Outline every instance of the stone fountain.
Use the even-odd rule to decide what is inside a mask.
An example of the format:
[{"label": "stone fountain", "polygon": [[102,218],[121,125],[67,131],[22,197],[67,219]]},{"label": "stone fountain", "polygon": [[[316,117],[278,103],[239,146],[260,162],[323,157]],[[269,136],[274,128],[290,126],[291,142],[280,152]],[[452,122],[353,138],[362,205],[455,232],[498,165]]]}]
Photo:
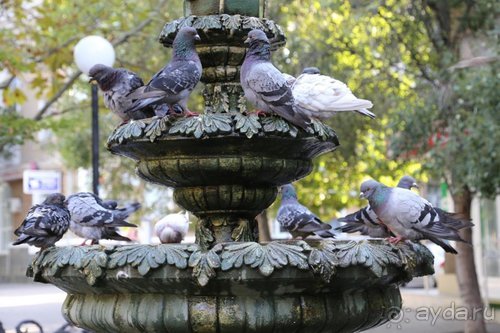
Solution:
[{"label": "stone fountain", "polygon": [[53,284],[68,293],[63,308],[64,317],[75,325],[96,332],[353,332],[380,325],[398,314],[402,303],[398,286],[414,277],[433,273],[431,254],[423,245],[410,243],[392,245],[381,239],[355,241],[343,240],[300,240],[257,243],[258,230],[254,218],[275,200],[278,186],[300,179],[312,171],[312,158],[336,149],[339,143],[334,131],[316,120],[306,132],[278,117],[261,117],[245,111],[245,102],[239,82],[239,68],[245,55],[244,38],[249,31],[256,28],[264,30],[276,49],[285,44],[284,32],[276,23],[264,17],[266,1],[260,0],[195,0],[185,2],[185,17],[166,24],[160,36],[160,42],[169,48],[179,28],[190,25],[198,30],[201,40],[197,48],[204,68],[203,75],[205,107],[199,116],[186,118],[164,117],[133,121],[116,129],[108,139],[108,148],[112,153],[134,159],[137,163],[136,171],[145,180],[174,188],[175,201],[198,217],[195,244],[183,244],[68,247],[53,247],[37,254],[27,272],[36,281]]}]

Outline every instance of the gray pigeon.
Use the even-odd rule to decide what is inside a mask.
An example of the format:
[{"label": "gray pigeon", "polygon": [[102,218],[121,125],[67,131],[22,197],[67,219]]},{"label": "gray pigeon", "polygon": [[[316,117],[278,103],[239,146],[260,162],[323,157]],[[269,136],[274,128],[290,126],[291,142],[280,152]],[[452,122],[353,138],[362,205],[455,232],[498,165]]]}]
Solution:
[{"label": "gray pigeon", "polygon": [[59,193],[51,194],[41,203],[30,208],[26,217],[19,228],[13,232],[19,237],[12,245],[18,245],[24,243],[38,247],[42,249],[52,246],[60,239],[68,229],[70,224],[70,214],[65,205],[65,196]]},{"label": "gray pigeon", "polygon": [[240,81],[246,98],[264,113],[275,113],[295,125],[305,129],[310,124],[310,120],[301,108],[296,104],[291,90],[287,83],[287,79],[270,61],[271,54],[270,49],[270,43],[265,33],[261,30],[256,29],[249,32],[245,42],[250,45],[241,68]]},{"label": "gray pigeon", "polygon": [[117,227],[138,227],[125,221],[129,215],[140,208],[140,203],[134,203],[121,208],[117,208],[117,202],[109,200],[104,201],[94,194],[89,192],[81,192],[69,196],[66,201],[71,217],[70,230],[77,235],[85,239],[84,244],[88,239],[92,240],[90,244],[97,244],[100,239],[108,239],[130,241],[127,237],[118,234]]},{"label": "gray pigeon", "polygon": [[[361,192],[360,197],[368,200],[372,209],[376,214],[380,223],[384,224],[396,237],[388,238],[391,243],[397,243],[403,240],[416,240],[427,239],[442,247],[447,252],[457,254],[456,250],[444,240],[452,240],[465,242],[459,235],[458,230],[462,228],[471,227],[470,221],[461,222],[457,221],[450,222],[449,220],[454,218],[453,214],[446,215],[442,215],[441,210],[437,210],[426,200],[410,190],[399,188],[390,188],[374,180],[367,180],[361,184]],[[457,228],[449,226],[454,224]]]},{"label": "gray pigeon", "polygon": [[[363,235],[367,235],[371,237],[378,238],[389,237],[390,233],[386,227],[378,222],[377,216],[369,204],[367,206],[353,213],[339,219],[336,221],[347,223],[337,229],[342,232],[349,233],[359,232]],[[406,175],[400,179],[396,187],[407,189],[409,190],[414,187],[418,188],[416,181],[413,177]]]},{"label": "gray pigeon", "polygon": [[151,107],[146,108],[139,110],[127,111],[132,105],[132,101],[127,95],[140,87],[144,86],[142,79],[135,73],[129,70],[122,68],[115,69],[106,65],[96,64],[90,69],[89,74],[91,81],[96,81],[99,87],[104,93],[104,105],[124,121],[125,123],[131,119],[137,120],[152,117],[156,114]]},{"label": "gray pigeon", "polygon": [[195,48],[195,40],[201,40],[195,28],[189,27],[183,27],[178,32],[173,42],[173,56],[170,62],[163,68],[159,72],[155,74],[147,85],[140,87],[127,96],[133,100],[133,104],[128,110],[128,112],[134,112],[151,105],[161,104],[165,103],[169,105],[171,113],[175,113],[173,106],[177,103],[187,115],[195,115],[187,107],[188,98],[200,79],[202,74],[202,67],[201,62]]},{"label": "gray pigeon", "polygon": [[307,208],[298,202],[296,192],[292,184],[288,184],[281,187],[281,192],[282,196],[280,208],[279,208],[276,219],[284,229],[288,231],[295,238],[300,237],[304,239],[305,238],[312,235],[316,235],[325,238],[334,238],[334,232],[329,224],[323,222]]}]

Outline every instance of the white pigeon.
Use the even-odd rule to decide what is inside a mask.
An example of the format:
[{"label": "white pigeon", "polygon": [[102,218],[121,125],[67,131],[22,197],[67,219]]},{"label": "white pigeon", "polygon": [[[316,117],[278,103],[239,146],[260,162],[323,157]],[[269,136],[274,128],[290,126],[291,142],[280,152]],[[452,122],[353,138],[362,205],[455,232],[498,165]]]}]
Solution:
[{"label": "white pigeon", "polygon": [[390,188],[374,180],[367,180],[361,184],[361,192],[360,197],[368,199],[370,206],[376,214],[379,222],[386,226],[397,237],[389,238],[390,242],[397,243],[403,240],[416,240],[427,239],[442,247],[447,252],[457,254],[456,250],[444,240],[452,240],[466,242],[459,236],[458,229],[473,227],[472,223],[458,219],[458,215],[445,212],[435,208],[426,200],[410,190],[399,188]]},{"label": "white pigeon", "polygon": [[311,67],[305,69],[301,75],[295,80],[291,88],[296,104],[301,107],[310,118],[316,118],[322,120],[332,117],[336,112],[350,111],[354,111],[374,119],[376,115],[366,109],[373,106],[371,101],[357,98],[352,92],[346,84],[332,77],[320,74],[317,68]]},{"label": "white pigeon", "polygon": [[189,228],[189,214],[186,210],[186,212],[182,212],[170,214],[167,215],[157,222],[154,227],[154,233],[159,239],[161,243],[179,243],[183,240],[187,233]]}]

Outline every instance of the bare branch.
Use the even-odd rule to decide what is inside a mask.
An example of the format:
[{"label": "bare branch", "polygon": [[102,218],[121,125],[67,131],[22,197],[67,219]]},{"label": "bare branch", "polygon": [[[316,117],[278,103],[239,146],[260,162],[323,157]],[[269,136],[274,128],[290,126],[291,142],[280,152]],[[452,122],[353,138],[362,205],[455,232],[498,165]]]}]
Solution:
[{"label": "bare branch", "polygon": [[12,76],[5,80],[4,82],[0,83],[0,89],[5,89],[9,87],[9,86],[16,77],[17,76],[13,75]]},{"label": "bare branch", "polygon": [[78,70],[77,72],[73,74],[65,84],[61,88],[38,112],[34,118],[34,120],[41,120],[41,119],[44,114],[52,104],[53,104],[62,96],[65,91],[71,87],[76,80],[82,73],[82,72]]}]

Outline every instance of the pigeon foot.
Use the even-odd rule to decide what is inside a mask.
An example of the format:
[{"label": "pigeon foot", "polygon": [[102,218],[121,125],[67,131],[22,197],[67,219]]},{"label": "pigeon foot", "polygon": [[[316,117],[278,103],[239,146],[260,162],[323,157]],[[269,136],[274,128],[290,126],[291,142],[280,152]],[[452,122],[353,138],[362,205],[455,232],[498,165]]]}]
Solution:
[{"label": "pigeon foot", "polygon": [[198,116],[198,113],[192,112],[190,110],[186,109],[185,112],[185,116],[188,117]]},{"label": "pigeon foot", "polygon": [[388,238],[388,242],[392,244],[397,244],[402,241],[405,241],[405,238],[401,236],[396,236],[398,237],[390,237]]}]

